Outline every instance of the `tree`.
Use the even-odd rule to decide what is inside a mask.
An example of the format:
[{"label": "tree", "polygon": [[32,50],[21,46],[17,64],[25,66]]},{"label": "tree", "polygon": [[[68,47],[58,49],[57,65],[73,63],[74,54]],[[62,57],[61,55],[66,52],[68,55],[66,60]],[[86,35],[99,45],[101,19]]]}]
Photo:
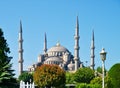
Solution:
[{"label": "tree", "polygon": [[93,84],[98,84],[102,85],[102,78],[100,77],[94,77],[96,78],[92,79],[90,83]]},{"label": "tree", "polygon": [[[97,84],[95,85],[100,85],[102,88],[102,77],[98,77],[100,76],[96,77],[93,79],[92,79],[90,83],[94,85]],[[105,80],[105,88],[113,88],[113,86],[111,82],[111,78],[109,77],[107,76],[109,75],[106,75]]]},{"label": "tree", "polygon": [[85,68],[81,68],[79,69],[75,72],[74,77],[75,82],[82,83],[90,83],[90,82],[94,77],[94,71],[91,69],[87,67],[83,67]]},{"label": "tree", "polygon": [[74,83],[73,75],[75,74],[68,72],[66,72],[66,84]]},{"label": "tree", "polygon": [[11,69],[12,65],[10,62],[12,57],[9,57],[8,55],[10,52],[10,50],[6,41],[6,38],[5,40],[1,27],[0,30],[0,85],[3,86],[8,86],[8,87],[9,88],[9,85],[13,84],[12,83],[11,80],[15,79],[13,78],[14,74],[13,75],[13,70]]},{"label": "tree", "polygon": [[39,87],[45,87],[45,86],[49,88],[52,86],[55,87],[60,88],[64,88],[65,82],[65,71],[62,69],[57,65],[50,65],[44,64],[44,65],[37,67],[35,73],[34,71],[33,77],[35,84]]},{"label": "tree", "polygon": [[102,67],[97,67],[97,72],[98,72],[102,74]]},{"label": "tree", "polygon": [[116,63],[118,64],[113,65],[110,69],[108,73],[108,75],[111,79],[112,85],[113,83],[113,88],[119,88],[120,86],[120,63]]},{"label": "tree", "polygon": [[[102,67],[97,67],[97,73],[98,71],[101,75],[102,73]],[[105,76],[107,72],[107,71],[105,68]]]},{"label": "tree", "polygon": [[28,82],[28,83],[33,82],[33,74],[32,73],[24,72],[18,77],[18,80],[21,81],[21,80],[25,82],[25,83]]},{"label": "tree", "polygon": [[107,75],[105,78],[105,88],[114,88],[112,83],[112,79]]}]

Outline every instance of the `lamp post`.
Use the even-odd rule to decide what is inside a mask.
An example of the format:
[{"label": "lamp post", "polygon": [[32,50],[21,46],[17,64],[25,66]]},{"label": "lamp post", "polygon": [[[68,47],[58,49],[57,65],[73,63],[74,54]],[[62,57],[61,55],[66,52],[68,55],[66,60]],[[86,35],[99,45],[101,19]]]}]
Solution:
[{"label": "lamp post", "polygon": [[107,51],[106,53],[104,47],[100,53],[100,55],[102,62],[102,88],[106,87],[105,86],[104,79],[104,74],[105,76],[104,71],[105,67],[104,63],[106,59],[106,57]]}]

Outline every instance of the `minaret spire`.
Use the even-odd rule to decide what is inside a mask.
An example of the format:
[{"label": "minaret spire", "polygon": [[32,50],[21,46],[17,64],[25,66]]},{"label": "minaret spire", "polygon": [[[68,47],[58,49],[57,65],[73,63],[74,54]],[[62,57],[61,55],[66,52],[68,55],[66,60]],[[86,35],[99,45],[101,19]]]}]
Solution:
[{"label": "minaret spire", "polygon": [[18,32],[22,33],[22,23],[20,19],[20,31]]},{"label": "minaret spire", "polygon": [[78,69],[80,60],[79,59],[79,28],[78,15],[77,17],[76,27],[74,39],[75,39],[74,54],[74,58],[75,64],[75,71]]},{"label": "minaret spire", "polygon": [[91,48],[91,54],[90,58],[91,56],[91,61],[90,68],[94,70],[95,63],[94,62],[95,54],[94,49],[95,51],[94,39],[94,31],[93,29],[92,35]]},{"label": "minaret spire", "polygon": [[45,32],[44,39],[44,47],[43,51],[44,49],[44,54],[46,54],[47,50],[47,39],[46,34]]},{"label": "minaret spire", "polygon": [[22,22],[20,20],[20,24],[19,37],[19,42],[18,40],[19,44],[19,54],[18,58],[19,68],[19,74],[20,76],[23,71],[23,44],[22,31]]}]

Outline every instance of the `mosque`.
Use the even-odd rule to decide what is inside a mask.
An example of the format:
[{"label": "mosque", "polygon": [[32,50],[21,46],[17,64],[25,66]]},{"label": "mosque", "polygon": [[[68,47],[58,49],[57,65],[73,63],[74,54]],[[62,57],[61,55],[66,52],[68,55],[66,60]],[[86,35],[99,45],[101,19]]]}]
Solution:
[{"label": "mosque", "polygon": [[[35,70],[36,67],[41,65],[44,64],[55,64],[57,65],[66,71],[75,71],[79,68],[84,66],[80,59],[79,52],[80,47],[79,46],[79,38],[80,40],[79,31],[79,24],[78,15],[77,18],[75,32],[74,38],[75,44],[73,47],[74,47],[74,55],[72,55],[70,51],[59,43],[59,42],[54,46],[49,49],[47,49],[47,37],[45,32],[44,39],[44,46],[43,53],[38,55],[38,59],[37,63],[32,65],[28,67],[28,71],[30,72]],[[19,55],[18,59],[19,67],[19,76],[23,71],[23,60],[24,62],[23,57],[23,45],[22,30],[22,23],[20,22],[19,40]],[[95,47],[94,44],[94,32],[93,30],[91,45],[91,56],[90,54],[91,61],[90,68],[94,70],[94,65],[95,67],[94,60],[95,57],[94,52]]]}]

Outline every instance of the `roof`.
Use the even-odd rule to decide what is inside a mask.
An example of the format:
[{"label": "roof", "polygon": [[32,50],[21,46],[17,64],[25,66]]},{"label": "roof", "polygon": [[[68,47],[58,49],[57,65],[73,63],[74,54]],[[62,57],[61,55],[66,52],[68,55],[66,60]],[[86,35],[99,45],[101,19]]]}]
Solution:
[{"label": "roof", "polygon": [[61,43],[57,43],[57,44],[49,49],[48,52],[69,52],[68,49],[67,49],[64,47],[59,44]]},{"label": "roof", "polygon": [[62,59],[58,57],[50,57],[44,62],[51,61],[62,62]]}]

